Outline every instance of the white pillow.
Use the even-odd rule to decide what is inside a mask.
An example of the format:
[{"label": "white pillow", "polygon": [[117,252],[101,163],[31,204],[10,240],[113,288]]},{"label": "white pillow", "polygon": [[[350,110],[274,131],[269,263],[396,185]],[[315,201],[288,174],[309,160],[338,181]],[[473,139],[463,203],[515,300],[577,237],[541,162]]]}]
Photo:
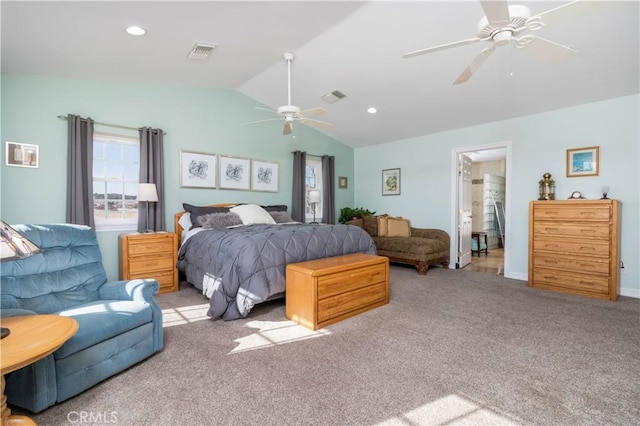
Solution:
[{"label": "white pillow", "polygon": [[192,226],[191,218],[190,217],[190,213],[184,213],[180,218],[178,222],[181,227],[185,230],[190,230]]},{"label": "white pillow", "polygon": [[240,216],[241,220],[244,225],[257,224],[275,224],[274,220],[270,214],[260,206],[252,204],[246,204],[244,205],[239,205],[231,208],[230,211]]}]

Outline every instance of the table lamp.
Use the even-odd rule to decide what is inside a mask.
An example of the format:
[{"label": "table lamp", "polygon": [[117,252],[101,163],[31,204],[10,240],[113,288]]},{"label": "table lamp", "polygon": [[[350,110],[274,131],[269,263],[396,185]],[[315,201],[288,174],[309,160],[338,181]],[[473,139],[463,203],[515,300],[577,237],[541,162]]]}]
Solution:
[{"label": "table lamp", "polygon": [[147,233],[153,232],[155,231],[149,228],[149,202],[158,202],[158,197],[156,187],[156,185],[152,183],[140,183],[138,187],[137,201],[146,203],[146,215],[145,230],[142,232]]},{"label": "table lamp", "polygon": [[320,204],[320,197],[321,195],[319,190],[310,190],[308,193],[308,200],[312,207],[313,213],[313,220],[312,224],[318,224],[318,222],[316,222],[316,207],[319,202]]},{"label": "table lamp", "polygon": [[[38,253],[43,250],[29,240],[3,221],[0,221],[0,262],[23,259]],[[0,338],[3,338],[9,335],[9,329],[2,327],[0,331]]]}]

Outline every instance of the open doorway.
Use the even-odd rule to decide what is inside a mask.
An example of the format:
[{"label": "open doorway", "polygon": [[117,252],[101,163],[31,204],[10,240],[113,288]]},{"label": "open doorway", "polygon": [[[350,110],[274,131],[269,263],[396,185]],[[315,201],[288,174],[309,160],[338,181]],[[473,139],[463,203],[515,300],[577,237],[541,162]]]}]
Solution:
[{"label": "open doorway", "polygon": [[452,198],[451,257],[450,264],[462,269],[482,272],[509,275],[509,252],[510,172],[511,142],[503,142],[498,144],[460,148],[453,151],[453,186],[455,190]]}]

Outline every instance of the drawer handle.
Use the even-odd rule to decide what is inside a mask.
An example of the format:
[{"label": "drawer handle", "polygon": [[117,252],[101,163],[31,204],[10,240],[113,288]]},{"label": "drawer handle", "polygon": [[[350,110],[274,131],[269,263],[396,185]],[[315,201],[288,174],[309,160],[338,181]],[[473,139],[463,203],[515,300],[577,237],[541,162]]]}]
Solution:
[{"label": "drawer handle", "polygon": [[549,264],[558,264],[558,261],[556,260],[550,259],[546,259],[545,258],[544,263]]},{"label": "drawer handle", "polygon": [[547,243],[546,246],[547,247],[552,248],[556,248],[559,246],[556,244],[551,244]]},{"label": "drawer handle", "polygon": [[581,245],[580,250],[594,251],[595,249],[594,247],[582,246]]},{"label": "drawer handle", "polygon": [[550,280],[556,280],[558,279],[554,276],[544,276],[545,279]]},{"label": "drawer handle", "polygon": [[582,229],[580,232],[583,234],[591,234],[595,233],[595,230],[593,229]]},{"label": "drawer handle", "polygon": [[546,230],[549,232],[556,232],[559,230],[556,228],[548,228],[547,226]]}]

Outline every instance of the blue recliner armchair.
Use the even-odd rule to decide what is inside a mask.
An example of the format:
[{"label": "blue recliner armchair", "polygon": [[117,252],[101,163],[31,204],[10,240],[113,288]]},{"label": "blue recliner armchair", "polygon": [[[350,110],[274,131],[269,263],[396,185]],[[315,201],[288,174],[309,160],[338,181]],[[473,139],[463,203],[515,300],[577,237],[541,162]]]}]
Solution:
[{"label": "blue recliner armchair", "polygon": [[109,377],[126,369],[143,360],[163,348],[162,313],[154,298],[159,288],[158,281],[151,279],[108,282],[95,232],[89,227],[66,224],[46,225],[15,225],[15,229],[44,250],[28,258],[1,263],[0,271],[1,313],[3,317],[34,314],[55,314],[73,317],[80,324],[77,333],[54,353],[33,364],[6,376],[6,393],[9,403],[36,413],[78,394]]}]

